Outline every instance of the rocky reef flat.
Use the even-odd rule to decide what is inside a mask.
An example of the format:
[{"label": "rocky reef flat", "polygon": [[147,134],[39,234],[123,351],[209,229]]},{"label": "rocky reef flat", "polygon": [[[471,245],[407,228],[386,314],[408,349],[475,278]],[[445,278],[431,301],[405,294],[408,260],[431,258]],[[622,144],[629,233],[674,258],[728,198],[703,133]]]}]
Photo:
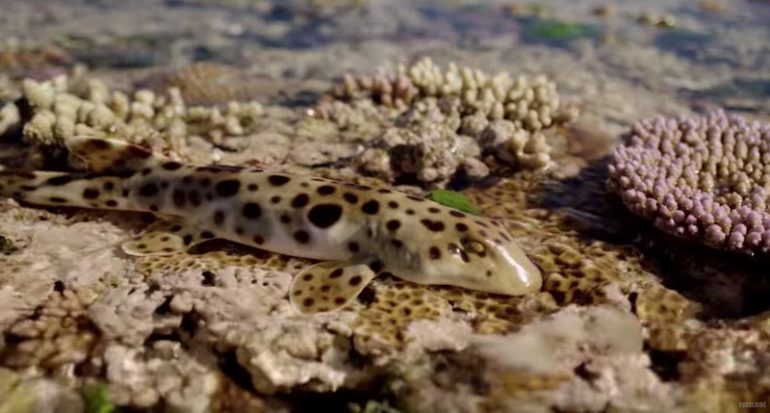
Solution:
[{"label": "rocky reef flat", "polygon": [[768,277],[770,170],[770,2],[742,0],[615,2],[591,1],[209,0],[0,1],[0,163],[5,169],[80,171],[85,167],[67,151],[67,140],[79,135],[126,141],[179,163],[235,165],[323,177],[420,196],[500,221],[543,274],[543,289],[531,295],[508,297],[453,287],[417,285],[394,277],[378,277],[341,311],[301,316],[289,302],[292,278],[313,262],[216,239],[181,254],[135,257],[122,253],[120,243],[142,232],[154,218],[148,214],[38,206],[5,197],[0,202],[0,412],[463,412],[766,412],[770,398],[770,281]]}]

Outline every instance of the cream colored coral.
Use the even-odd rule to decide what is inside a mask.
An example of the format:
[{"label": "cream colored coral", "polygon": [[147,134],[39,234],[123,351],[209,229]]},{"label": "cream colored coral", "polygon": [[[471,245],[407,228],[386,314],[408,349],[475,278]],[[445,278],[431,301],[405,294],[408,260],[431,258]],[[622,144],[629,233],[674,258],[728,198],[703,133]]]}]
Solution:
[{"label": "cream colored coral", "polygon": [[21,116],[18,107],[13,103],[8,102],[0,109],[0,136],[10,131],[15,129],[20,126]]},{"label": "cream colored coral", "polygon": [[[110,91],[100,80],[58,77],[50,81],[40,82],[29,79],[23,81],[22,91],[33,110],[32,118],[23,128],[24,138],[35,146],[46,147],[62,147],[63,141],[77,134],[123,139],[138,143],[144,142],[154,149],[176,158],[186,158],[185,147],[190,138],[199,136],[218,144],[228,137],[244,136],[255,131],[259,125],[259,118],[262,114],[262,106],[256,102],[231,103],[224,110],[214,107],[187,107],[178,88],[171,88],[167,94],[158,94],[149,90],[137,90],[130,97],[121,91]],[[187,159],[196,162],[215,162],[213,151],[205,151],[206,159]],[[5,109],[6,117],[12,119],[11,109]],[[0,116],[0,127],[4,124]]]}]

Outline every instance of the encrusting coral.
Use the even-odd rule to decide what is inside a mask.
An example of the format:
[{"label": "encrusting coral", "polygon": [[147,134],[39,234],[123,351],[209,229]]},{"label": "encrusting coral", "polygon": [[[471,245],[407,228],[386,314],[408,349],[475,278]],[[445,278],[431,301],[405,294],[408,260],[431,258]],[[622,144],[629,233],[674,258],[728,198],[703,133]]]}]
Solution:
[{"label": "encrusting coral", "polygon": [[716,248],[752,254],[770,252],[770,216],[767,205],[770,194],[770,124],[749,121],[739,116],[717,111],[704,116],[670,119],[661,117],[639,121],[632,129],[627,140],[615,150],[610,167],[610,187],[619,194],[626,206],[634,213],[654,221],[655,226],[678,237],[694,239]]}]

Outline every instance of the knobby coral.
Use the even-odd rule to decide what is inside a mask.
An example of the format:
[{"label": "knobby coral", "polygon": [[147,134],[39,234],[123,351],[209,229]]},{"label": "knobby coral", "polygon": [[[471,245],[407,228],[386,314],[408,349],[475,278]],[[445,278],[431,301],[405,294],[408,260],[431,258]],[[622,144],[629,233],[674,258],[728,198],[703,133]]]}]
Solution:
[{"label": "knobby coral", "polygon": [[422,183],[432,186],[444,182],[460,171],[474,180],[508,167],[518,170],[544,169],[551,165],[550,148],[543,131],[573,120],[577,115],[574,107],[562,104],[554,83],[544,76],[514,78],[504,72],[491,76],[480,70],[451,64],[445,69],[426,58],[409,67],[401,66],[394,70],[382,70],[374,76],[348,74],[342,78],[327,97],[311,112],[320,118],[337,121],[350,118],[350,114],[364,102],[374,102],[380,110],[378,118],[381,124],[367,149],[358,160],[358,170],[390,180],[413,175]]},{"label": "knobby coral", "polygon": [[698,240],[716,248],[752,254],[770,252],[770,212],[767,207],[770,196],[770,125],[745,119],[719,110],[704,116],[673,119],[660,117],[640,121],[632,128],[626,141],[615,150],[609,169],[609,187],[618,193],[627,207],[636,214],[652,220],[657,227],[679,237]]},{"label": "knobby coral", "polygon": [[[188,106],[178,88],[170,88],[167,93],[157,94],[149,90],[138,90],[131,96],[119,91],[110,91],[103,82],[76,74],[71,77],[62,75],[51,80],[40,82],[26,78],[22,83],[23,98],[31,110],[31,117],[23,126],[23,138],[33,146],[50,151],[61,149],[63,140],[75,135],[101,136],[132,141],[150,146],[155,150],[183,158],[190,158],[194,152],[189,148],[192,135],[214,143],[219,143],[228,137],[239,137],[253,132],[262,113],[262,106],[256,102],[229,102],[226,108],[202,106]],[[13,107],[3,109],[0,119],[13,119]],[[191,160],[202,162],[212,161],[204,158]]]}]

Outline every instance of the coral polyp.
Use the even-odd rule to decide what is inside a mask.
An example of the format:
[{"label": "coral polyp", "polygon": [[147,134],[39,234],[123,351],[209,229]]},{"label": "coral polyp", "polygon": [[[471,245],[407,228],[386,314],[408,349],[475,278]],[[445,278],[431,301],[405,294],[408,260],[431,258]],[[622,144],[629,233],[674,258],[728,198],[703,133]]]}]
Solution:
[{"label": "coral polyp", "polygon": [[625,142],[615,150],[609,169],[610,176],[609,185],[620,196],[627,207],[636,214],[654,221],[655,226],[679,237],[698,240],[715,248],[751,254],[770,252],[770,214],[767,208],[770,191],[770,126],[721,111],[716,111],[704,116],[673,118],[660,117],[643,120],[634,125]]}]

